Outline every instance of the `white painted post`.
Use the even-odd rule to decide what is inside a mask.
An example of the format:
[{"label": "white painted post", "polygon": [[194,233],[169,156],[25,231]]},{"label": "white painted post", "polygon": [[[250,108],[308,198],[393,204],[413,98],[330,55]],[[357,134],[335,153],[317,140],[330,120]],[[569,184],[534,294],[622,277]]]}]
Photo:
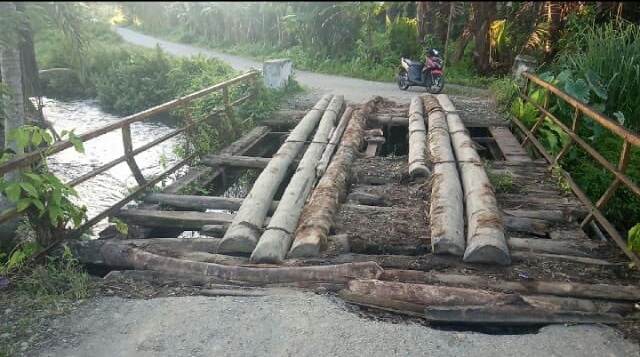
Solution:
[{"label": "white painted post", "polygon": [[281,89],[285,87],[288,83],[289,78],[292,73],[292,61],[289,59],[275,59],[263,62],[263,71],[264,83],[266,87],[272,88]]}]

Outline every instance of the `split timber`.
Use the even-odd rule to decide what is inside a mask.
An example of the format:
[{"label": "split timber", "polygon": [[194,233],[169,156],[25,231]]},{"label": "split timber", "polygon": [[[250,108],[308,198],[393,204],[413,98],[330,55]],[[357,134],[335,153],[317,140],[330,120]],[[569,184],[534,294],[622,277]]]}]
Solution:
[{"label": "split timber", "polygon": [[[342,166],[350,169],[342,175],[344,190],[338,185],[332,197],[339,202],[323,214],[329,223],[324,226],[317,253],[287,258],[279,264],[254,264],[248,254],[219,254],[217,248],[243,201],[243,197],[229,197],[229,190],[240,177],[249,173],[257,174],[269,167],[269,159],[286,140],[289,130],[301,120],[304,113],[293,113],[288,124],[281,121],[258,127],[224,150],[202,160],[206,166],[196,168],[160,193],[148,194],[137,208],[122,209],[116,216],[130,225],[129,235],[116,237],[113,229],[103,232],[104,239],[77,247],[78,254],[85,262],[135,270],[118,274],[173,279],[199,284],[282,285],[329,289],[355,304],[422,317],[429,321],[512,325],[556,323],[619,323],[634,315],[633,302],[640,300],[637,274],[628,272],[626,258],[610,243],[587,235],[577,223],[589,213],[576,197],[560,190],[555,178],[544,160],[533,158],[522,148],[507,123],[494,120],[474,120],[477,112],[458,112],[483,160],[501,216],[511,260],[509,265],[466,263],[458,256],[432,253],[430,238],[430,178],[409,176],[407,159],[409,103],[397,103],[377,97],[366,103],[350,104],[355,116],[364,115],[360,132],[347,129],[332,160],[345,153],[345,137],[357,141],[357,152]],[[266,228],[282,194],[308,146],[309,142],[290,165],[288,179],[280,183],[261,229]],[[318,177],[304,209],[308,209],[322,179]],[[206,189],[210,195],[195,195],[194,185]],[[199,238],[186,238],[194,231]],[[433,167],[427,157],[424,164]]]}]

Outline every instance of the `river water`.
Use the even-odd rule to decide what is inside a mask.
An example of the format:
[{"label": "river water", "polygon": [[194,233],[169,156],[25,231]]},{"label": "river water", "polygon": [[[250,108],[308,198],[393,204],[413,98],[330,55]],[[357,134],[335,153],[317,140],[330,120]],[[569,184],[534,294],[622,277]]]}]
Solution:
[{"label": "river water", "polygon": [[[115,130],[83,143],[84,155],[71,148],[51,156],[47,161],[50,170],[65,183],[122,156],[124,152],[121,130]],[[89,220],[125,197],[130,190],[138,185],[126,163],[120,163],[101,174],[76,186],[79,198],[76,203],[86,206]],[[116,122],[123,118],[102,112],[96,100],[84,100],[64,102],[44,97],[44,117],[52,123],[54,128],[60,135],[64,130],[69,131],[73,130],[77,136]],[[173,150],[180,142],[182,136],[176,136],[136,156],[136,162],[145,177],[154,177],[178,161],[178,157]],[[147,119],[148,121],[131,124],[133,150],[166,134],[172,130],[170,126],[159,120]],[[91,235],[94,237],[109,224],[106,219],[93,226]],[[165,183],[171,182],[171,177]]]}]

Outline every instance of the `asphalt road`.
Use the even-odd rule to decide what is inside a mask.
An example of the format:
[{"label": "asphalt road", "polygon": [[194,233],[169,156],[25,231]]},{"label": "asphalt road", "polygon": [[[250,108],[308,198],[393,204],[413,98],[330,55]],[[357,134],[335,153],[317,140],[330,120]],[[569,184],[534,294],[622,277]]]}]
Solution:
[{"label": "asphalt road", "polygon": [[[115,297],[92,299],[66,316],[50,321],[49,339],[25,351],[26,356],[94,357],[145,356],[356,356],[376,357],[401,356],[452,356],[458,357],[509,356],[530,357],[640,356],[640,347],[624,338],[612,327],[601,325],[549,325],[531,333],[498,335],[467,331],[463,329],[444,331],[413,323],[362,318],[341,301],[330,296],[280,288],[263,297],[185,297],[127,300]],[[315,90],[345,95],[346,100],[361,101],[373,93],[391,98],[415,95],[401,92],[392,84],[372,82],[333,76],[320,75],[297,71],[296,75],[301,82]],[[221,58],[239,69],[260,68],[260,64],[245,59],[158,40],[123,29],[117,29],[127,41],[150,47],[160,44],[167,52],[179,55],[206,54]]]}]

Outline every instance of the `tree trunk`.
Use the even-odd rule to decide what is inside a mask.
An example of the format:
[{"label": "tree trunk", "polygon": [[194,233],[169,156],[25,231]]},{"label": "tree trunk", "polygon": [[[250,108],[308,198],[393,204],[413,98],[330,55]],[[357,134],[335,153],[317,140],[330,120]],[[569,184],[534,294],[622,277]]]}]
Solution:
[{"label": "tree trunk", "polygon": [[432,250],[434,254],[444,253],[462,256],[465,250],[464,221],[463,217],[464,211],[462,190],[455,157],[452,148],[446,118],[434,96],[424,96],[423,101],[428,117],[428,125],[429,149],[431,160],[434,166],[434,172],[432,176],[432,187],[430,205],[430,225]]},{"label": "tree trunk", "polygon": [[353,113],[354,108],[351,106],[347,107],[340,120],[339,123],[335,129],[332,134],[329,142],[323,153],[321,158],[317,165],[316,169],[317,173],[317,180],[323,176],[340,141],[348,123]]},{"label": "tree trunk", "polygon": [[304,145],[305,140],[316,127],[320,118],[330,102],[332,95],[325,95],[292,131],[287,140],[274,155],[272,159],[256,180],[251,190],[236,214],[219,247],[219,253],[251,253],[256,246],[259,236],[259,232],[263,225],[268,210],[275,194],[295,157]]},{"label": "tree trunk", "polygon": [[364,104],[363,108],[356,110],[351,119],[338,149],[325,174],[318,183],[313,192],[309,202],[304,208],[296,230],[294,240],[288,256],[293,257],[313,256],[318,255],[321,245],[325,244],[326,238],[333,223],[333,216],[337,210],[338,204],[343,201],[351,173],[351,167],[363,143],[363,133],[366,126],[368,116],[376,109],[376,104],[381,101],[380,96]]},{"label": "tree trunk", "polygon": [[419,97],[413,97],[410,103],[409,112],[409,141],[408,164],[408,169],[410,177],[424,177],[429,175],[430,171],[426,164],[426,133],[423,104]]},{"label": "tree trunk", "polygon": [[316,166],[328,142],[330,129],[335,125],[337,118],[343,107],[344,97],[336,94],[327,108],[312,140],[305,152],[295,173],[286,188],[275,212],[265,230],[262,234],[251,256],[251,263],[270,263],[281,264],[290,248],[293,237],[292,234],[295,229],[303,207],[316,179]]},{"label": "tree trunk", "polygon": [[489,30],[496,13],[496,2],[472,2],[471,5],[473,9],[474,19],[472,22],[472,31],[474,38],[474,49],[473,56],[476,67],[481,74],[488,74],[490,70],[490,53]]},{"label": "tree trunk", "polygon": [[447,117],[448,125],[456,157],[461,174],[462,184],[464,191],[466,215],[467,219],[467,246],[463,258],[464,262],[510,264],[509,252],[504,232],[504,223],[500,212],[497,206],[497,202],[483,164],[468,134],[463,122],[457,114],[453,113],[455,108],[447,96],[441,94],[436,96],[443,109],[448,112]]},{"label": "tree trunk", "polygon": [[[18,146],[16,140],[10,140],[8,136],[10,132],[23,126],[25,122],[24,98],[22,80],[22,72],[20,52],[17,45],[13,46],[10,44],[4,48],[0,47],[0,72],[2,76],[2,83],[6,85],[11,93],[2,96],[2,108],[4,108],[4,116],[3,131],[4,145],[3,150],[10,150],[17,154],[24,153]],[[13,236],[16,229],[20,221],[18,217],[0,225],[0,233],[2,245],[13,248],[12,240],[8,238]],[[7,14],[16,10],[16,5],[12,2],[2,2],[0,5],[0,13]],[[0,195],[0,211],[4,211],[15,207],[15,204],[9,201],[4,195]],[[20,178],[20,169],[4,174],[4,179],[10,182],[18,182]],[[19,39],[9,39],[17,43]]]}]

